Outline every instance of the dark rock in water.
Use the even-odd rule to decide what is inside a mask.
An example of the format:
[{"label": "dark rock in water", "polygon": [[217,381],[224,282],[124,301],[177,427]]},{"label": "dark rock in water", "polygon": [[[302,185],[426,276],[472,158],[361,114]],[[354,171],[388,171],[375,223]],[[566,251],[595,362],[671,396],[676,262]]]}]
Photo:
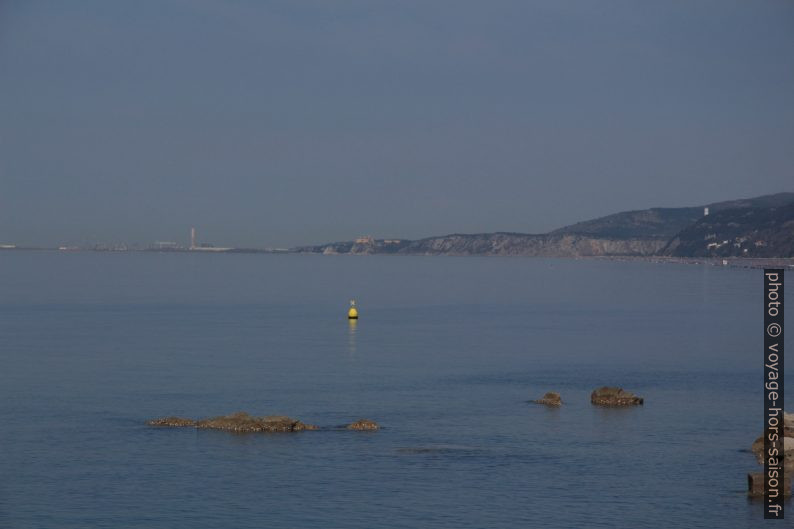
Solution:
[{"label": "dark rock in water", "polygon": [[593,391],[591,395],[591,403],[595,405],[604,406],[622,406],[641,405],[644,403],[644,399],[622,389],[617,387],[602,387]]},{"label": "dark rock in water", "polygon": [[[764,473],[748,473],[748,495],[752,497],[764,497]],[[790,479],[787,475],[784,479],[782,490],[784,496],[791,496],[791,483]]]},{"label": "dark rock in water", "polygon": [[364,431],[371,431],[378,430],[379,426],[376,422],[369,420],[365,419],[361,419],[352,423],[347,426],[347,429],[353,430]]},{"label": "dark rock in water", "polygon": [[172,417],[166,417],[154,419],[147,422],[147,424],[151,426],[168,427],[191,427],[196,426],[196,421],[192,419],[170,416]]},{"label": "dark rock in water", "polygon": [[548,392],[540,399],[534,400],[532,402],[549,406],[560,406],[562,403],[560,394],[556,392]]},{"label": "dark rock in water", "polygon": [[298,420],[284,416],[268,416],[260,417],[252,416],[245,412],[239,412],[230,415],[215,417],[198,421],[196,427],[202,429],[215,429],[242,433],[247,432],[294,432],[308,430],[316,430],[316,426],[305,424]]}]

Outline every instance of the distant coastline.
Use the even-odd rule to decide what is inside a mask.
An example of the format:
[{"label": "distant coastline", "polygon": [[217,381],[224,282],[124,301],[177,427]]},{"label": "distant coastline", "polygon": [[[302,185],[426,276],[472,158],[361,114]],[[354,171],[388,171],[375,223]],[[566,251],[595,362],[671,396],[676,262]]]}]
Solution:
[{"label": "distant coastline", "polygon": [[473,234],[452,234],[415,240],[394,238],[380,239],[369,236],[360,236],[354,240],[288,248],[249,248],[217,247],[211,244],[196,242],[195,229],[191,230],[191,243],[185,247],[173,242],[155,242],[148,246],[120,244],[96,244],[88,246],[64,245],[52,248],[0,244],[0,251],[37,250],[113,252],[246,253],[270,254],[303,253],[327,255],[437,255],[460,256],[501,256],[638,259],[669,262],[687,263],[762,262],[790,261],[794,256],[794,193],[780,193],[772,195],[708,204],[703,206],[675,208],[655,208],[622,212],[574,224],[543,234],[504,232]]},{"label": "distant coastline", "polygon": [[[780,257],[758,258],[742,257],[724,258],[704,257],[706,258],[690,257],[609,255],[609,256],[545,257],[551,259],[562,259],[627,262],[640,262],[664,264],[701,265],[723,267],[757,269],[762,268],[794,268],[794,257]],[[17,247],[11,248],[5,247],[0,249],[0,254],[4,251],[67,253],[130,253],[171,254],[188,254],[192,253],[205,254],[211,253],[220,254],[248,254],[293,255],[297,254],[322,256],[321,254],[301,252],[290,250],[244,249],[237,249],[233,248],[215,252],[192,251],[188,249],[174,249],[162,250],[144,249],[102,250],[90,248],[78,248],[66,250],[61,250],[57,248],[35,247]],[[437,254],[429,255],[405,254],[391,254],[409,257],[467,257],[465,256]],[[525,256],[501,256],[520,258]],[[361,254],[346,254],[350,255],[363,255]]]},{"label": "distant coastline", "polygon": [[416,240],[394,239],[377,239],[366,235],[350,241],[300,247],[292,251],[327,254],[481,255],[548,257],[632,257],[720,259],[733,258],[794,258],[794,193],[779,193],[772,195],[708,204],[703,206],[676,208],[656,208],[623,212],[574,224],[543,234],[533,234],[506,232],[474,234],[453,234]]}]

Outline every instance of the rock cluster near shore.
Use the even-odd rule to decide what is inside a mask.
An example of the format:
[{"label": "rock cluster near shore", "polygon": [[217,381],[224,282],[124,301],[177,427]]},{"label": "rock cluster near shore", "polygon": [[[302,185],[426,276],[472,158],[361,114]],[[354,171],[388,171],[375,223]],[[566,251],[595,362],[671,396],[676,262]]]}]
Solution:
[{"label": "rock cluster near shore", "polygon": [[[612,407],[631,406],[644,404],[644,399],[618,387],[608,387],[604,386],[594,390],[591,394],[591,403],[594,405]],[[562,405],[561,395],[557,392],[551,391],[544,394],[542,398],[529,401],[533,403],[556,407]]]},{"label": "rock cluster near shore", "polygon": [[[251,433],[262,432],[267,433],[294,432],[318,430],[318,426],[305,423],[287,416],[253,416],[245,412],[239,412],[229,415],[197,420],[172,416],[154,419],[147,422],[149,426],[164,427],[194,427],[200,429],[209,429],[220,430],[238,433]],[[347,429],[356,430],[377,430],[380,426],[375,422],[364,418],[346,426]]]},{"label": "rock cluster near shore", "polygon": [[644,405],[644,399],[622,389],[617,387],[605,387],[594,390],[591,395],[591,404],[601,406],[623,406]]}]

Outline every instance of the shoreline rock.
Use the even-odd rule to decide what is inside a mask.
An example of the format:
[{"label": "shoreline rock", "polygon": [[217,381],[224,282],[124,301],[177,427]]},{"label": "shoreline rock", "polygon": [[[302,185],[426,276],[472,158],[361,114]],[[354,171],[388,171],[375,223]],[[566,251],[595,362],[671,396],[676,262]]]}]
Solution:
[{"label": "shoreline rock", "polygon": [[555,392],[546,392],[542,398],[535,400],[531,401],[531,402],[548,406],[561,406],[562,404],[561,397],[559,393]]},{"label": "shoreline rock", "polygon": [[608,387],[604,386],[593,391],[591,395],[591,403],[594,405],[612,407],[618,407],[640,405],[644,405],[644,399],[622,389],[618,387]]}]

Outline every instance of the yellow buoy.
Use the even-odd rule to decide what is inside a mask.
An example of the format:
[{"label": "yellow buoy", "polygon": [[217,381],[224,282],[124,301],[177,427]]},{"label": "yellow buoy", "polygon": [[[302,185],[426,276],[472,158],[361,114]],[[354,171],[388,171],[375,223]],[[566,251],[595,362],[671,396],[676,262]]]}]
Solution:
[{"label": "yellow buoy", "polygon": [[358,319],[358,312],[355,306],[355,300],[351,300],[350,303],[351,306],[348,312],[348,317],[350,320],[354,320]]}]

